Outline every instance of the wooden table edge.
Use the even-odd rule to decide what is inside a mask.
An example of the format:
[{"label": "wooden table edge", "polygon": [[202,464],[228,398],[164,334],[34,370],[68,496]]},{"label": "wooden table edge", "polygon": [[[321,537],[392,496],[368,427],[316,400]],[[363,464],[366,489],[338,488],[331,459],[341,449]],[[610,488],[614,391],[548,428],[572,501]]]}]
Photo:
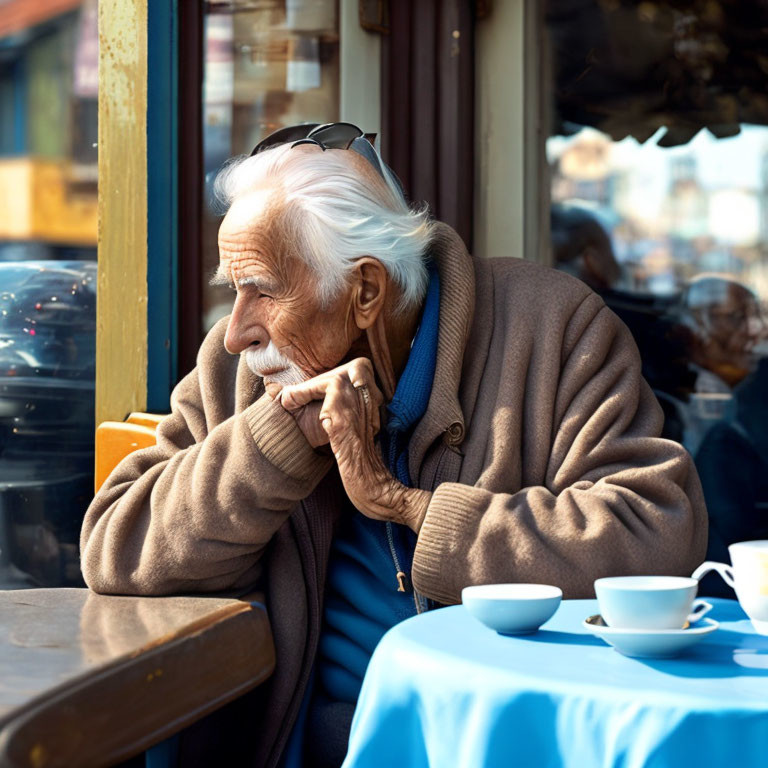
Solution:
[{"label": "wooden table edge", "polygon": [[[141,752],[264,682],[274,670],[275,652],[268,618],[264,607],[242,602],[220,609],[184,627],[177,632],[111,662],[96,672],[85,673],[35,698],[0,724],[0,766],[12,768],[62,768],[112,765]],[[147,695],[159,702],[159,706],[138,706]],[[120,700],[115,702],[110,694],[115,689],[121,690]]]}]

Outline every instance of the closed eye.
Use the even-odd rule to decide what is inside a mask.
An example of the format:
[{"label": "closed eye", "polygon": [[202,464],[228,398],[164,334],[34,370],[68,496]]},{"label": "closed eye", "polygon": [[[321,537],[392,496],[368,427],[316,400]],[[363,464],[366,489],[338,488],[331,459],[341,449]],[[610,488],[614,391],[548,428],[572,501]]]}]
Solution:
[{"label": "closed eye", "polygon": [[253,298],[258,300],[264,298],[269,299],[273,299],[273,296],[265,293],[252,286],[243,286],[238,289],[249,295]]},{"label": "closed eye", "polygon": [[[265,283],[265,281],[254,278],[244,278],[238,281],[238,288],[254,292],[258,298],[264,297],[267,298],[273,298],[272,286]],[[270,291],[270,293],[265,293],[265,291]]]}]

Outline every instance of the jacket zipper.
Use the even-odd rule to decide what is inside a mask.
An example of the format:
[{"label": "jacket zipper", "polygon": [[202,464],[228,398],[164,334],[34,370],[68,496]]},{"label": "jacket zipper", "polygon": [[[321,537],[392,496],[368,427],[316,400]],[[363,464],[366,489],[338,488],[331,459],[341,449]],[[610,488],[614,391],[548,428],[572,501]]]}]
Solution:
[{"label": "jacket zipper", "polygon": [[[398,592],[405,592],[408,581],[407,575],[402,571],[396,551],[394,540],[394,534],[391,522],[387,521],[386,524],[387,537],[393,562],[397,572]],[[424,613],[429,609],[425,598],[414,588],[412,588],[414,604],[416,609],[417,614]]]},{"label": "jacket zipper", "polygon": [[396,569],[396,576],[398,584],[398,592],[406,592],[407,580],[407,575],[402,571],[396,551],[393,532],[392,523],[387,520],[386,525],[387,538],[393,562]]}]

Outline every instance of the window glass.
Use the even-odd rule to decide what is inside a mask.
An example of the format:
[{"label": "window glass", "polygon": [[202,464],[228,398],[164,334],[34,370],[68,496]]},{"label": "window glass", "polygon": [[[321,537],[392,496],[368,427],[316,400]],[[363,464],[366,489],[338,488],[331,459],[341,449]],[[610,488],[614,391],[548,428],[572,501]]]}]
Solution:
[{"label": "window glass", "polygon": [[0,589],[39,586],[81,585],[77,540],[83,515],[93,493],[93,465],[97,212],[97,178],[96,147],[98,38],[96,0],[74,3],[10,0],[0,4]]},{"label": "window glass", "polygon": [[[728,562],[727,545],[735,541],[768,537],[768,131],[768,66],[768,7],[757,1],[629,2],[622,0],[549,0],[546,21],[551,81],[544,84],[551,122],[546,148],[550,177],[551,242],[554,265],[586,281],[630,327],[643,357],[643,372],[665,412],[664,436],[682,442],[696,459],[710,514],[709,558]],[[707,585],[711,593],[723,589],[715,579]]]},{"label": "window glass", "polygon": [[230,312],[233,299],[231,290],[208,285],[218,263],[217,232],[222,217],[212,197],[213,179],[227,158],[249,153],[261,139],[283,126],[304,122],[326,122],[339,120],[339,29],[337,0],[266,0],[256,3],[245,0],[207,3],[205,34],[203,141],[205,181],[205,207],[203,227],[203,300],[202,333],[207,332],[216,321]]}]

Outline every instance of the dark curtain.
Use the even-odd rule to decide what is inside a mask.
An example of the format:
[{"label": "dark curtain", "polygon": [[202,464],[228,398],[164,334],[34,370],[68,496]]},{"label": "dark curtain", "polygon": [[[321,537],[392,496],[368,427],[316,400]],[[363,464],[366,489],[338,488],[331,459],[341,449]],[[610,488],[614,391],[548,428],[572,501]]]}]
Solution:
[{"label": "dark curtain", "polygon": [[428,203],[436,217],[454,227],[471,251],[472,244],[473,190],[474,54],[474,4],[468,0],[418,0],[390,0],[389,34],[383,37],[382,70],[383,156],[402,181],[411,201]]}]

